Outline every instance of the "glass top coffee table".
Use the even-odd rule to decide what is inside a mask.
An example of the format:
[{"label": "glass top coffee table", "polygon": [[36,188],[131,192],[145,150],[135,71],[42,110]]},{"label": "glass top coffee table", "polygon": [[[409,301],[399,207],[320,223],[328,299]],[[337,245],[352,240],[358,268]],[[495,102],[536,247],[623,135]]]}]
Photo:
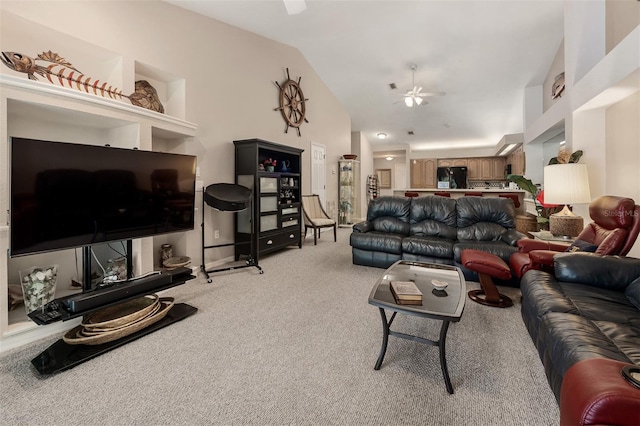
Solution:
[{"label": "glass top coffee table", "polygon": [[[369,304],[379,307],[383,328],[383,337],[381,350],[374,369],[379,371],[385,355],[389,336],[394,336],[433,346],[439,346],[440,363],[447,391],[453,395],[453,388],[450,380],[445,357],[445,344],[447,331],[450,323],[460,321],[463,311],[466,298],[466,285],[464,277],[459,268],[453,266],[401,260],[389,267],[374,287],[369,297]],[[442,324],[438,341],[431,340],[420,337],[394,331],[390,329],[397,313],[405,314],[440,320]],[[405,305],[397,304],[390,288],[390,281],[413,281],[422,294],[422,305]],[[447,282],[447,287],[443,290],[437,290],[433,283]],[[388,320],[385,310],[393,311],[392,315]]]}]

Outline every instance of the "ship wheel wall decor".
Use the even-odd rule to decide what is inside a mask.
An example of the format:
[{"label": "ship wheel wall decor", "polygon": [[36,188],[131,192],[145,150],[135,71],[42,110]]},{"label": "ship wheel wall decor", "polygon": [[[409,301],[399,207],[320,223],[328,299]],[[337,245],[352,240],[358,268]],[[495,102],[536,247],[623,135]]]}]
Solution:
[{"label": "ship wheel wall decor", "polygon": [[275,82],[279,89],[279,107],[274,109],[274,111],[280,110],[282,116],[286,124],[285,133],[288,133],[289,127],[294,127],[297,131],[299,137],[301,136],[300,127],[304,122],[309,122],[306,118],[306,103],[309,99],[304,97],[303,91],[300,86],[301,78],[300,76],[297,81],[292,80],[289,75],[288,67],[286,70],[287,78],[282,84]]}]

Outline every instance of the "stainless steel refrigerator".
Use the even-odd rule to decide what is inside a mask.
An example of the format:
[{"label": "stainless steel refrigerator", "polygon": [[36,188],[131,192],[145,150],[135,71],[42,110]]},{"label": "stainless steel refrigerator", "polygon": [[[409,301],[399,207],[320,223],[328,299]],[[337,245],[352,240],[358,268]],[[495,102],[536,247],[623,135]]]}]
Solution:
[{"label": "stainless steel refrigerator", "polygon": [[467,167],[437,167],[437,187],[443,189],[467,189]]}]

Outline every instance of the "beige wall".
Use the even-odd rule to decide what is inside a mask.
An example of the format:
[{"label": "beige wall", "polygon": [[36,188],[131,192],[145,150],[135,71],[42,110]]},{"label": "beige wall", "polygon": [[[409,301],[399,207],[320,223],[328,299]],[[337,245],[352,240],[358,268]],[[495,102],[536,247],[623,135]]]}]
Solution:
[{"label": "beige wall", "polygon": [[[605,194],[629,197],[635,200],[640,205],[640,170],[638,166],[640,162],[640,120],[640,93],[636,92],[634,95],[630,96],[608,108],[606,112],[606,162],[607,176],[605,186]],[[636,243],[629,256],[640,257],[640,243]]]},{"label": "beige wall", "polygon": [[[70,44],[75,38],[186,79],[186,96],[185,119],[198,125],[197,136],[186,146],[186,153],[197,155],[203,183],[234,182],[234,157],[233,140],[256,137],[303,149],[303,193],[310,193],[310,141],[327,146],[327,165],[329,170],[342,154],[350,151],[351,137],[350,117],[298,50],[160,1],[87,1],[4,1],[0,3],[0,11],[6,19],[11,13],[68,35]],[[285,124],[279,112],[274,110],[278,105],[278,89],[274,83],[284,81],[287,66],[292,78],[302,77],[301,86],[307,101],[307,117],[309,121],[301,126],[302,138],[293,129],[284,134]],[[232,215],[216,213],[212,216],[220,230],[222,239],[233,239]],[[337,202],[337,176],[327,172],[327,200]],[[89,51],[85,57],[67,57],[77,68],[93,59]],[[200,259],[199,246],[187,248],[192,258]],[[15,46],[2,46],[2,50],[21,51],[21,46],[17,41]],[[41,51],[52,50],[55,40],[41,45]],[[30,33],[18,38],[13,34],[12,40],[31,40]],[[64,57],[66,49],[62,45],[58,53]],[[38,52],[22,52],[35,56]],[[91,77],[105,79],[100,74]]]},{"label": "beige wall", "polygon": [[351,153],[358,155],[358,159],[360,162],[360,174],[361,180],[360,203],[358,207],[358,216],[362,219],[366,218],[368,202],[367,185],[367,176],[374,174],[373,163],[373,151],[370,143],[366,137],[360,132],[352,132],[351,137]]},{"label": "beige wall", "polygon": [[633,0],[606,0],[606,52],[609,52],[636,27],[640,24],[640,2]]}]

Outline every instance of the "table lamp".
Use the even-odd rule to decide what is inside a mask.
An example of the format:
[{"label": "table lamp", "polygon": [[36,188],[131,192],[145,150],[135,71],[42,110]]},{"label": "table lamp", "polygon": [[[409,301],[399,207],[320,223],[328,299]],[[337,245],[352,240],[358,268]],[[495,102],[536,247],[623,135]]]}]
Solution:
[{"label": "table lamp", "polygon": [[584,222],[582,217],[576,215],[569,209],[568,205],[589,203],[591,199],[588,179],[587,164],[567,163],[569,164],[555,164],[544,167],[544,193],[545,203],[565,205],[562,211],[551,215],[549,219],[550,232],[554,235],[572,238],[577,236],[584,228]]}]

